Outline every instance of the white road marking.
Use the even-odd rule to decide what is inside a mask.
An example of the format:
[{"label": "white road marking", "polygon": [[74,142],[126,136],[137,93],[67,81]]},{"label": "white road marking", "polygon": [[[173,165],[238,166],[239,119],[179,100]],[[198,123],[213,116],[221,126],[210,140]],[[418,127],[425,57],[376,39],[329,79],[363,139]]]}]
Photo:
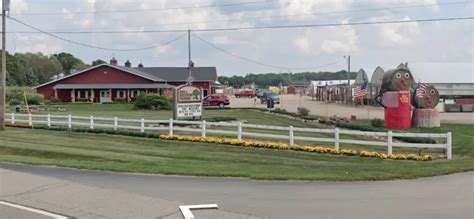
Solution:
[{"label": "white road marking", "polygon": [[55,219],[68,219],[68,217],[64,217],[66,216],[56,214],[42,210],[33,208],[20,205],[7,202],[3,201],[0,201],[0,205],[1,204],[12,207],[28,211],[46,216],[48,216]]},{"label": "white road marking", "polygon": [[218,209],[218,205],[216,204],[205,204],[203,205],[189,205],[179,206],[179,208],[184,217],[184,219],[195,219],[194,215],[192,214],[191,209]]}]

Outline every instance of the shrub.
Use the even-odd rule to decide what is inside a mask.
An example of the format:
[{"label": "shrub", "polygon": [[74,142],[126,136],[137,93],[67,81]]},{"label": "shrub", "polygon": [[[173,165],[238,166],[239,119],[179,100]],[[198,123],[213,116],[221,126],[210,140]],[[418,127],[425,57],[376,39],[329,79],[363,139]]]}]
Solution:
[{"label": "shrub", "polygon": [[61,103],[62,102],[61,99],[57,98],[58,97],[53,97],[50,101],[50,103]]},{"label": "shrub", "polygon": [[140,94],[136,100],[134,104],[135,108],[138,109],[154,109],[158,110],[163,109],[171,109],[171,105],[170,102],[171,102],[167,97],[155,94]]},{"label": "shrub", "polygon": [[273,111],[274,113],[281,114],[288,114],[288,112],[284,109],[279,108],[275,108]]},{"label": "shrub", "polygon": [[43,95],[34,93],[27,93],[26,96],[27,100],[29,105],[38,105],[43,103],[44,99]]},{"label": "shrub", "polygon": [[375,118],[371,120],[370,123],[373,127],[384,127],[384,121],[383,119]]},{"label": "shrub", "polygon": [[296,113],[300,116],[307,116],[309,114],[310,110],[304,107],[298,107],[297,110],[298,113]]},{"label": "shrub", "polygon": [[38,94],[29,88],[25,87],[9,87],[7,88],[6,97],[6,102],[7,102],[11,105],[15,105],[24,104],[25,96],[26,93],[26,98],[29,104],[33,105],[37,105],[43,103],[44,97],[40,94]]}]

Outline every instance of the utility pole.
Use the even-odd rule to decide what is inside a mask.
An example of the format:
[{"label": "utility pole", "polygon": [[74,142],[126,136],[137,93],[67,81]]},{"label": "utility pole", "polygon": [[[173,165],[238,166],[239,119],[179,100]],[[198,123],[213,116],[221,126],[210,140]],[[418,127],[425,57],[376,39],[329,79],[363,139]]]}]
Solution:
[{"label": "utility pole", "polygon": [[187,79],[187,83],[188,85],[192,84],[193,79],[192,74],[192,69],[194,66],[194,64],[191,59],[191,38],[190,36],[191,32],[188,28],[188,72],[189,74]]},{"label": "utility pole", "polygon": [[0,95],[0,130],[4,130],[5,128],[5,115],[6,83],[6,11],[9,11],[9,8],[10,0],[2,0],[2,61],[2,65]]},{"label": "utility pole", "polygon": [[348,68],[347,72],[348,86],[350,85],[350,61],[351,63],[350,58],[351,58],[350,55],[348,56],[347,57]]}]

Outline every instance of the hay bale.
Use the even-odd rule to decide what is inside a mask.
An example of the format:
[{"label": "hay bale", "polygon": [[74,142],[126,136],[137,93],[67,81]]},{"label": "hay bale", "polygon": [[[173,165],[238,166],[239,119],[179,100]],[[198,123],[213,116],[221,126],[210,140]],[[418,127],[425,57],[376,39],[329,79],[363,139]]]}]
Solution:
[{"label": "hay bale", "polygon": [[427,128],[436,127],[440,127],[440,123],[439,112],[435,109],[414,109],[413,113],[412,122],[412,127],[429,127]]}]

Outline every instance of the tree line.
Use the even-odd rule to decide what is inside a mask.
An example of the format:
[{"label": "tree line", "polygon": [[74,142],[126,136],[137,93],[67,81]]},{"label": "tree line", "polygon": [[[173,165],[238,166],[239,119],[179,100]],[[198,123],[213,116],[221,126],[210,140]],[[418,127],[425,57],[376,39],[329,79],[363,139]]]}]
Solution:
[{"label": "tree line", "polygon": [[83,70],[92,66],[101,64],[106,62],[99,59],[92,62],[91,65],[85,63],[80,59],[71,54],[63,52],[51,55],[45,55],[41,53],[19,53],[11,54],[7,53],[7,76],[6,80],[7,86],[33,86],[50,81],[55,75],[61,74],[68,75],[77,71]]},{"label": "tree line", "polygon": [[[292,82],[301,81],[324,80],[342,80],[347,79],[347,71],[345,70],[334,72],[312,72],[290,73],[268,73],[256,74],[252,73],[244,76],[237,76],[235,75],[230,77],[226,76],[219,76],[218,81],[223,84],[231,86],[235,88],[239,88],[245,85],[254,83],[257,87],[264,88],[271,86],[279,86],[281,82],[282,86],[289,86]],[[350,79],[355,79],[357,72],[350,72]]]}]

